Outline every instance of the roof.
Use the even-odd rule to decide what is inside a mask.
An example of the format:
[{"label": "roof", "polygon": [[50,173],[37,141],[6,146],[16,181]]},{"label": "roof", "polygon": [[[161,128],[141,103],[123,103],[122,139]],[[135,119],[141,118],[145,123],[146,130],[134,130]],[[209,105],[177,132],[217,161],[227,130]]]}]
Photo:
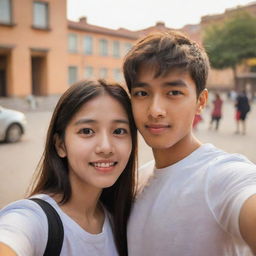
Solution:
[{"label": "roof", "polygon": [[120,37],[131,39],[133,39],[133,40],[138,38],[138,33],[127,29],[121,28],[116,30],[98,26],[89,24],[85,21],[81,21],[81,19],[79,22],[71,21],[68,20],[68,28],[70,29],[83,31],[101,34]]},{"label": "roof", "polygon": [[[256,0],[245,5],[239,5],[231,8],[227,8],[224,13],[214,14],[206,15],[201,17],[201,21],[204,22],[210,20],[217,20],[221,19],[227,15],[227,14],[236,12],[237,11],[245,9],[248,11],[250,8],[252,11],[251,15],[253,13],[253,9],[255,10],[256,7]],[[254,10],[254,14],[255,12]]]},{"label": "roof", "polygon": [[141,37],[146,35],[147,34],[158,31],[162,32],[171,30],[180,31],[186,34],[193,40],[199,42],[197,43],[201,43],[201,39],[200,36],[201,32],[201,28],[200,24],[191,24],[187,25],[180,29],[177,29],[166,27],[164,22],[157,22],[155,25],[142,30],[137,31]]},{"label": "roof", "polygon": [[79,22],[72,21],[68,21],[68,28],[70,29],[82,31],[95,33],[119,37],[126,38],[133,40],[137,40],[137,39],[146,35],[153,32],[160,31],[167,31],[172,30],[181,31],[188,35],[191,39],[201,43],[200,34],[201,28],[200,24],[194,24],[196,25],[191,24],[187,25],[180,29],[177,29],[166,27],[164,22],[158,22],[153,26],[140,30],[136,31],[132,31],[124,28],[120,28],[116,30],[94,25],[88,24],[87,21],[86,17],[81,17]]}]

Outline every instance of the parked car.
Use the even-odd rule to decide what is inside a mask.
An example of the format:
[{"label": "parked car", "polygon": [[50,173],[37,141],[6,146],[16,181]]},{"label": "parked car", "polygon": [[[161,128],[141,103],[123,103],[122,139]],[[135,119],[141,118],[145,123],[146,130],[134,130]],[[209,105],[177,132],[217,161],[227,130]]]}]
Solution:
[{"label": "parked car", "polygon": [[13,110],[0,106],[0,141],[10,142],[11,143],[19,141],[21,137],[25,132],[26,128],[26,124],[27,122],[24,113],[14,110]]}]

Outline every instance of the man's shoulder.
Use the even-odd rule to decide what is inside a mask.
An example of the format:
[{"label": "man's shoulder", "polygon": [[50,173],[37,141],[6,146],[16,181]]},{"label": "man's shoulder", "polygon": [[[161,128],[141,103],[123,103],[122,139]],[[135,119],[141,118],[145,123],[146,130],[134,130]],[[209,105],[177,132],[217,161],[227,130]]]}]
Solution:
[{"label": "man's shoulder", "polygon": [[227,180],[242,180],[247,177],[256,177],[256,165],[243,155],[235,153],[236,154],[234,154],[223,152],[224,153],[220,154],[215,158],[211,161],[209,162],[208,169],[208,177],[212,180],[217,180],[221,179]]},{"label": "man's shoulder", "polygon": [[152,160],[144,164],[139,168],[138,177],[138,192],[139,194],[148,183],[151,176],[152,177],[154,172],[155,162],[156,161]]},{"label": "man's shoulder", "polygon": [[238,166],[242,165],[251,165],[252,167],[256,167],[256,165],[250,161],[247,157],[241,154],[237,153],[228,153],[223,151],[223,152],[216,157],[215,161],[213,161],[213,165],[222,165],[224,166],[235,165],[237,164]]},{"label": "man's shoulder", "polygon": [[150,170],[154,169],[155,163],[155,162],[156,161],[152,160],[148,162],[143,164],[143,165],[139,167],[139,172],[146,172]]},{"label": "man's shoulder", "polygon": [[237,153],[230,153],[223,150],[211,144],[205,146],[205,149],[204,154],[200,155],[201,159],[203,159],[209,163],[207,164],[213,166],[218,165],[227,165],[237,163],[255,166],[255,164],[250,161],[247,157],[241,154]]}]

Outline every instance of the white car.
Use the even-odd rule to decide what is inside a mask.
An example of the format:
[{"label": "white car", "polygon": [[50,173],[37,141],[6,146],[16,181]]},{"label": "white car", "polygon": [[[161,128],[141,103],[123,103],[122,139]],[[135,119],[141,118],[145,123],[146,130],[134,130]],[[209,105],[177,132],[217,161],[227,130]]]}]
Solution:
[{"label": "white car", "polygon": [[11,143],[19,141],[21,137],[25,132],[26,128],[26,123],[27,123],[25,115],[21,112],[14,110],[8,109],[1,106],[0,107],[0,141],[10,142]]}]

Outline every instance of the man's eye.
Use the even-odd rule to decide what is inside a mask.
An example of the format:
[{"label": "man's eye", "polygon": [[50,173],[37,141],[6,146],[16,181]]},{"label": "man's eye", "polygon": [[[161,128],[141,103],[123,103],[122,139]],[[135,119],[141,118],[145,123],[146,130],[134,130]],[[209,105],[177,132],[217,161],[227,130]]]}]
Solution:
[{"label": "man's eye", "polygon": [[174,95],[174,96],[178,95],[182,95],[183,93],[180,91],[172,90],[174,91],[170,91],[169,90],[168,95]]},{"label": "man's eye", "polygon": [[126,129],[122,128],[118,128],[114,130],[114,134],[121,135],[129,133],[128,132]]},{"label": "man's eye", "polygon": [[84,128],[78,131],[80,132],[78,133],[83,134],[90,135],[94,133],[94,131],[92,129],[88,128]]},{"label": "man's eye", "polygon": [[133,95],[136,96],[140,96],[138,97],[145,96],[147,95],[147,92],[143,91],[136,91],[138,92],[134,92]]}]

